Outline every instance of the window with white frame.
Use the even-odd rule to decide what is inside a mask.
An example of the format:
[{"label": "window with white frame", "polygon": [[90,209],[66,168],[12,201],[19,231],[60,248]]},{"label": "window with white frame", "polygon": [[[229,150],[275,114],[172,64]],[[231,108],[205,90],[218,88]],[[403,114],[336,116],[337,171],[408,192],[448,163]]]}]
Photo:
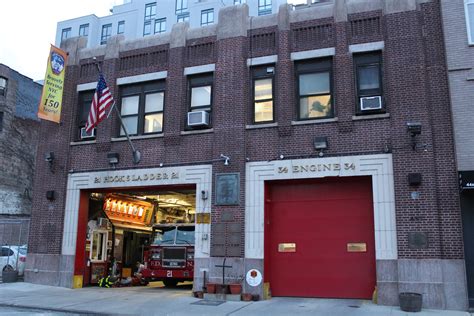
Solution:
[{"label": "window with white frame", "polygon": [[464,0],[465,8],[465,12],[467,28],[468,42],[470,45],[474,45],[474,0]]},{"label": "window with white frame", "polygon": [[112,36],[112,24],[107,24],[102,26],[101,40],[100,44],[102,45],[106,44],[108,39]]},{"label": "window with white frame", "polygon": [[201,26],[204,26],[209,25],[214,23],[214,9],[207,9],[201,11]]},{"label": "window with white frame", "polygon": [[155,21],[154,32],[155,34],[162,33],[166,32],[166,18],[161,18],[156,20]]},{"label": "window with white frame", "polygon": [[108,231],[94,231],[92,234],[91,244],[90,259],[92,261],[103,261],[107,260],[107,249]]}]

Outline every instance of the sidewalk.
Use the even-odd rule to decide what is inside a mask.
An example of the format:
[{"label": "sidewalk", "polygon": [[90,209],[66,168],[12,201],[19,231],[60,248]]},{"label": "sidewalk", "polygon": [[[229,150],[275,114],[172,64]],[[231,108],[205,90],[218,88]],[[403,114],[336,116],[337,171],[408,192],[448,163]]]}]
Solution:
[{"label": "sidewalk", "polygon": [[18,282],[16,283],[0,284],[0,306],[21,307],[82,314],[109,315],[234,315],[238,316],[259,315],[285,316],[290,315],[315,315],[348,316],[355,315],[382,316],[386,315],[395,316],[407,315],[428,316],[469,316],[468,312],[437,310],[424,310],[416,314],[403,312],[397,307],[373,305],[370,301],[356,300],[338,300],[294,298],[272,298],[271,300],[255,302],[216,302],[220,305],[210,305],[215,302],[201,300],[191,297],[191,286],[179,287],[175,289],[166,289],[159,286],[120,288],[113,288],[107,289],[94,287],[79,289],[69,289]]}]

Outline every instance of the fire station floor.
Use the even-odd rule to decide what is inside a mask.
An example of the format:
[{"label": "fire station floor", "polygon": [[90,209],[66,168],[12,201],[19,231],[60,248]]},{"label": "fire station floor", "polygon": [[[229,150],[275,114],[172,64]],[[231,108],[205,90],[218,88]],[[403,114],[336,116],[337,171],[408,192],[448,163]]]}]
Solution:
[{"label": "fire station floor", "polygon": [[[143,287],[111,288],[104,288],[92,287],[80,289],[71,289],[19,282],[15,283],[0,283],[0,306],[7,307],[28,308],[53,312],[69,313],[83,315],[265,315],[315,315],[346,316],[352,315],[377,316],[389,315],[394,316],[413,314],[400,311],[399,307],[383,306],[376,305],[369,301],[357,300],[288,298],[274,298],[265,301],[251,302],[224,302],[216,306],[191,296],[191,285],[186,285],[172,289],[166,289],[158,285]],[[417,316],[439,315],[446,316],[469,316],[469,312],[438,310],[423,310]]]}]

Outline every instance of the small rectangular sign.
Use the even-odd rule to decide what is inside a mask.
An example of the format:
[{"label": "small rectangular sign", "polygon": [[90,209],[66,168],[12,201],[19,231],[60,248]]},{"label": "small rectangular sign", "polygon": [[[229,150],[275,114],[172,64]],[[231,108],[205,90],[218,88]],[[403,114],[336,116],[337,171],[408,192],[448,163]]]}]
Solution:
[{"label": "small rectangular sign", "polygon": [[460,171],[459,174],[459,182],[461,190],[470,189],[474,189],[474,171]]},{"label": "small rectangular sign", "polygon": [[210,224],[211,222],[210,213],[196,213],[196,223],[199,224]]},{"label": "small rectangular sign", "polygon": [[366,243],[347,243],[347,252],[366,252],[367,250]]},{"label": "small rectangular sign", "polygon": [[296,252],[296,243],[280,243],[278,246],[278,252]]}]

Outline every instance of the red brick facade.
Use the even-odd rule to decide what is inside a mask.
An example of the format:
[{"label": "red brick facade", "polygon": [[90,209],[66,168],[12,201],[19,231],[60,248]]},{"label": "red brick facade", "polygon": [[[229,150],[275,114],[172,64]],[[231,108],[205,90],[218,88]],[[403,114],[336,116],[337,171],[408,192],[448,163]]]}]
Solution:
[{"label": "red brick facade", "polygon": [[[67,176],[70,171],[76,172],[109,169],[106,154],[111,151],[120,153],[119,169],[156,167],[160,164],[177,165],[213,163],[213,173],[232,172],[240,173],[240,206],[212,206],[211,256],[244,257],[245,196],[245,166],[247,161],[266,161],[276,159],[281,154],[289,158],[317,157],[312,140],[317,136],[328,136],[329,147],[324,156],[348,156],[362,154],[392,153],[393,158],[398,255],[399,259],[463,259],[463,248],[459,201],[445,61],[439,7],[437,1],[420,4],[417,10],[386,14],[379,10],[348,15],[348,21],[336,22],[330,18],[291,23],[289,28],[274,26],[250,30],[247,37],[220,38],[213,36],[186,40],[186,47],[171,47],[167,44],[120,52],[118,59],[97,56],[116,101],[120,100],[119,88],[114,84],[117,78],[167,70],[163,137],[133,140],[143,155],[139,165],[133,165],[130,150],[126,141],[111,141],[117,134],[119,124],[115,115],[99,125],[95,144],[70,145],[75,139],[78,102],[77,84],[97,81],[97,75],[90,58],[67,68],[61,125],[42,121],[41,133],[46,136],[40,142],[35,183],[30,249],[34,253],[60,254]],[[297,124],[297,97],[295,67],[290,57],[292,52],[320,49],[334,46],[333,67],[333,102],[337,120],[308,124]],[[353,56],[349,51],[349,45],[383,41],[383,87],[386,112],[384,116],[367,116],[363,119],[356,115],[356,92]],[[185,134],[185,120],[189,107],[187,97],[187,81],[183,73],[184,67],[215,63],[213,94],[212,127],[207,133]],[[276,125],[251,129],[253,112],[251,80],[247,58],[276,55],[274,112]],[[408,245],[408,232],[423,232],[428,234],[428,248],[412,250]],[[416,139],[418,146],[414,151],[406,124],[409,120],[422,123],[422,132]],[[53,174],[42,157],[46,151],[54,151],[56,158]],[[413,172],[422,173],[422,184],[417,187],[409,186],[407,176]],[[214,161],[222,153],[232,158],[229,167]],[[45,198],[46,190],[56,190],[59,196],[52,203]],[[237,231],[241,232],[240,241],[229,237]],[[419,192],[419,199],[411,198],[414,191]]]}]

